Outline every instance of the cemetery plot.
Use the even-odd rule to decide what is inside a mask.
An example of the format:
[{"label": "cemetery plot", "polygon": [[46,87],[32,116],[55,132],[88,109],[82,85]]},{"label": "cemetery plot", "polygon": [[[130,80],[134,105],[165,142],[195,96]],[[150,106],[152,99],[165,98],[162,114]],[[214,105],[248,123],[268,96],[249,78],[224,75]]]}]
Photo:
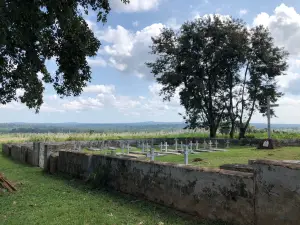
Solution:
[{"label": "cemetery plot", "polygon": [[[189,155],[199,155],[204,152],[210,153],[217,152],[226,152],[230,146],[230,142],[228,140],[223,143],[224,149],[218,141],[204,141],[203,143],[195,142],[190,142],[184,145],[183,142],[178,143],[176,138],[173,145],[171,145],[166,142],[162,142],[158,145],[154,145],[148,141],[138,142],[137,146],[132,146],[127,142],[121,142],[119,148],[109,146],[109,143],[98,149],[96,148],[88,148],[83,151],[85,152],[95,154],[111,155],[113,156],[131,158],[137,158],[142,160],[146,160],[155,161],[161,157],[172,156],[176,156],[183,160],[177,163],[189,165]],[[163,161],[162,159],[158,161]]]}]

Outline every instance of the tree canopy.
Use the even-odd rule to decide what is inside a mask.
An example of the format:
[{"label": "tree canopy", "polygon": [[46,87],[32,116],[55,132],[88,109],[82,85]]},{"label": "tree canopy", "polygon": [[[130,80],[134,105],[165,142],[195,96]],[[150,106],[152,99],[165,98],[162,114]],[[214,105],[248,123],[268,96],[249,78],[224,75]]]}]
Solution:
[{"label": "tree canopy", "polygon": [[[186,111],[184,117],[188,128],[209,127],[211,137],[215,137],[218,127],[222,121],[231,121],[231,134],[239,118],[244,125],[245,114],[251,119],[253,113],[260,105],[266,101],[267,95],[272,95],[271,100],[276,101],[282,94],[278,92],[275,80],[276,76],[282,75],[287,67],[285,60],[287,53],[279,48],[275,47],[268,31],[262,27],[257,27],[249,31],[242,20],[230,18],[221,18],[217,16],[205,17],[184,23],[178,31],[168,28],[164,28],[159,36],[152,38],[153,44],[151,53],[157,56],[155,61],[146,63],[156,78],[157,82],[163,85],[161,92],[165,100],[170,100],[179,88],[180,101]],[[246,75],[242,76],[243,69]]]},{"label": "tree canopy", "polygon": [[[67,0],[63,1],[59,0],[39,0],[31,1],[17,0],[1,0],[0,6],[0,104],[6,104],[17,99],[16,92],[19,88],[24,90],[24,95],[20,97],[20,101],[25,104],[30,108],[34,108],[38,112],[43,102],[43,93],[44,89],[42,81],[52,85],[59,96],[77,96],[81,93],[83,88],[91,79],[91,71],[86,59],[86,57],[95,56],[101,44],[97,39],[89,28],[83,17],[83,13],[87,14],[89,8],[97,13],[97,21],[105,23],[107,20],[107,16],[111,10],[109,0]],[[55,57],[58,68],[55,75],[50,74],[46,68],[45,61]],[[119,0],[125,3],[129,3],[129,0]],[[38,79],[40,75],[43,79]]]}]

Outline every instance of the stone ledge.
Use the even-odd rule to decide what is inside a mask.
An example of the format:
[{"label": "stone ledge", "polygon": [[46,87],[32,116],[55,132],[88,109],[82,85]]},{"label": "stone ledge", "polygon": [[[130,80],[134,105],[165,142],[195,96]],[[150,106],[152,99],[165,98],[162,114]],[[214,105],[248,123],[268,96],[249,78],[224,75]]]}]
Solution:
[{"label": "stone ledge", "polygon": [[286,167],[286,168],[300,170],[300,162],[295,160],[296,161],[288,160],[249,160],[249,165],[260,164],[266,165],[270,165]]},{"label": "stone ledge", "polygon": [[245,164],[225,164],[220,166],[220,169],[228,170],[237,171],[241,172],[252,173],[254,172],[254,168],[249,165]]}]

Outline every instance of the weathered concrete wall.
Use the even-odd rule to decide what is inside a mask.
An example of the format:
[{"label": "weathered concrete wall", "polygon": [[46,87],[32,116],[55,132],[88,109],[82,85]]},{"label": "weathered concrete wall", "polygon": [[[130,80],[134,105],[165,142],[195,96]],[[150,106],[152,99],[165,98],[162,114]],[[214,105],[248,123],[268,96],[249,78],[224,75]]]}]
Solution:
[{"label": "weathered concrete wall", "polygon": [[84,153],[63,151],[60,151],[59,153],[57,170],[60,172],[66,173],[79,178],[89,178],[87,177],[92,173],[90,165],[91,165],[91,160],[92,156]]},{"label": "weathered concrete wall", "polygon": [[21,161],[21,145],[13,144],[11,147],[11,155],[12,159],[16,160],[17,161]]},{"label": "weathered concrete wall", "polygon": [[151,163],[143,161],[114,157],[95,155],[89,155],[81,153],[60,151],[58,161],[58,171],[67,173],[77,177],[93,178],[96,183],[110,187],[120,191],[145,198],[149,200],[163,204],[191,214],[211,219],[219,219],[232,222],[233,221],[242,224],[254,224],[254,191],[253,174],[231,171],[202,169],[194,167],[183,166],[164,163]]},{"label": "weathered concrete wall", "polygon": [[51,174],[55,174],[57,172],[58,164],[58,157],[59,153],[57,151],[56,153],[52,153],[50,156],[49,161],[49,171]]},{"label": "weathered concrete wall", "polygon": [[257,224],[260,225],[268,224],[277,225],[298,225],[300,220],[300,164],[296,163],[285,163],[281,161],[259,160],[250,160],[249,162],[256,171],[256,187],[257,185],[256,194],[256,206]]},{"label": "weathered concrete wall", "polygon": [[12,159],[19,161],[23,163],[27,163],[28,156],[27,152],[32,150],[32,143],[22,143],[20,144],[11,144],[10,151]]},{"label": "weathered concrete wall", "polygon": [[4,155],[9,157],[10,155],[11,157],[11,144],[2,144],[2,152]]},{"label": "weathered concrete wall", "polygon": [[[70,151],[75,149],[74,144],[75,143],[69,142],[71,143],[68,142],[64,143],[57,143],[45,144],[44,147],[43,151],[42,151],[44,155],[43,159],[44,163],[43,167],[41,167],[45,169],[43,170],[49,171],[49,159],[51,154],[54,153],[58,152],[62,150]],[[41,152],[40,150],[40,154],[41,156]]]}]

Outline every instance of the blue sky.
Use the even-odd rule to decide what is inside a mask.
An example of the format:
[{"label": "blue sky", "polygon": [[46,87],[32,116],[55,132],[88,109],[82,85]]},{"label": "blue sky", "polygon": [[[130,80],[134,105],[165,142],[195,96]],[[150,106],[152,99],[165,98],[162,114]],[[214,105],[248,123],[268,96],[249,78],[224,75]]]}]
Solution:
[{"label": "blue sky", "polygon": [[[0,122],[84,122],[97,123],[153,121],[182,121],[178,113],[183,111],[179,104],[178,94],[171,102],[163,102],[158,94],[160,87],[156,83],[143,62],[151,60],[148,47],[151,43],[150,37],[157,35],[163,26],[179,27],[184,21],[193,19],[198,16],[217,13],[221,15],[228,15],[241,18],[250,26],[262,24],[269,28],[277,44],[286,48],[291,54],[289,61],[290,67],[285,77],[278,78],[281,90],[285,92],[285,96],[279,101],[280,105],[277,109],[278,118],[274,118],[272,122],[281,123],[300,123],[300,91],[299,87],[300,83],[300,1],[292,0],[281,1],[275,0],[270,1],[222,0],[131,0],[131,4],[126,6],[120,3],[120,0],[111,0],[112,10],[105,25],[96,22],[95,14],[91,11],[85,19],[102,44],[96,57],[88,60],[92,68],[92,81],[80,97],[59,99],[55,94],[51,86],[47,86],[44,95],[44,103],[39,114],[35,114],[33,110],[29,110],[18,102],[14,102],[4,106],[0,106]],[[47,64],[49,71],[53,73],[56,68],[55,61],[51,60]],[[256,113],[253,118],[252,122],[265,122],[265,118]],[[22,94],[21,89],[18,94]]]}]

